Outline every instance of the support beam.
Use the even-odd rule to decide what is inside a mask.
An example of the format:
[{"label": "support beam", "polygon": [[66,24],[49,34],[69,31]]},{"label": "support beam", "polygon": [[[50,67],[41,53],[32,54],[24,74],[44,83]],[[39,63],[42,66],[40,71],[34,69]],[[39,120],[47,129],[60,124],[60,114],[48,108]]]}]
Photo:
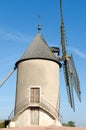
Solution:
[{"label": "support beam", "polygon": [[0,84],[0,87],[6,82],[16,69],[16,67],[14,67],[9,73],[2,81]]}]

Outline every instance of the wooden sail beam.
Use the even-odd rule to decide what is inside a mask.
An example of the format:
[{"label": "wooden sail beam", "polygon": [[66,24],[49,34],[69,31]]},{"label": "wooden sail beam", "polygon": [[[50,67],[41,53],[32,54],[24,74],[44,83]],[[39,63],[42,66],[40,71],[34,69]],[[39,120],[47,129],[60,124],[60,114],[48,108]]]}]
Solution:
[{"label": "wooden sail beam", "polygon": [[6,82],[16,69],[16,67],[14,67],[8,74],[2,81],[0,84],[0,87]]}]

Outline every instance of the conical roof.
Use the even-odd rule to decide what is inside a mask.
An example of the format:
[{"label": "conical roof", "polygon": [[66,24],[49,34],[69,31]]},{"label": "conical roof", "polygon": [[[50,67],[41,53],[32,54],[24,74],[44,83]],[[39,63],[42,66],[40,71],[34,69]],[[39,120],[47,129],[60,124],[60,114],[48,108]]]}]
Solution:
[{"label": "conical roof", "polygon": [[33,59],[45,59],[54,61],[59,63],[60,64],[59,62],[52,52],[50,48],[43,37],[42,34],[38,33],[28,48],[23,55],[19,60],[20,61],[16,62],[16,66],[19,62],[26,60]]}]

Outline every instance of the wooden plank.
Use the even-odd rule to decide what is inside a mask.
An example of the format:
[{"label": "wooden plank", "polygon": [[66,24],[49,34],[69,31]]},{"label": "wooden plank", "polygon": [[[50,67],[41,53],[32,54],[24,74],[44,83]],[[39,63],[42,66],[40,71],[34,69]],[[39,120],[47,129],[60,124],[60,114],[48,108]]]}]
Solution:
[{"label": "wooden plank", "polygon": [[30,111],[31,115],[30,114],[31,121],[31,125],[39,125],[39,108],[31,108],[31,113]]},{"label": "wooden plank", "polygon": [[31,88],[31,103],[35,103],[34,102],[36,103],[40,102],[40,88]]}]

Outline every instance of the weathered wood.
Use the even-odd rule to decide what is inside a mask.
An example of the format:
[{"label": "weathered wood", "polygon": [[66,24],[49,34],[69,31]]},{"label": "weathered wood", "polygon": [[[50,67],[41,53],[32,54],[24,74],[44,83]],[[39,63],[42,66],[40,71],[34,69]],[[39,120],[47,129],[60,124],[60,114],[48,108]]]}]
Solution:
[{"label": "weathered wood", "polygon": [[40,88],[31,88],[31,103],[35,103],[33,102],[38,103],[40,100]]},{"label": "weathered wood", "polygon": [[30,115],[31,119],[31,125],[39,125],[39,108],[31,108],[31,117]]}]

